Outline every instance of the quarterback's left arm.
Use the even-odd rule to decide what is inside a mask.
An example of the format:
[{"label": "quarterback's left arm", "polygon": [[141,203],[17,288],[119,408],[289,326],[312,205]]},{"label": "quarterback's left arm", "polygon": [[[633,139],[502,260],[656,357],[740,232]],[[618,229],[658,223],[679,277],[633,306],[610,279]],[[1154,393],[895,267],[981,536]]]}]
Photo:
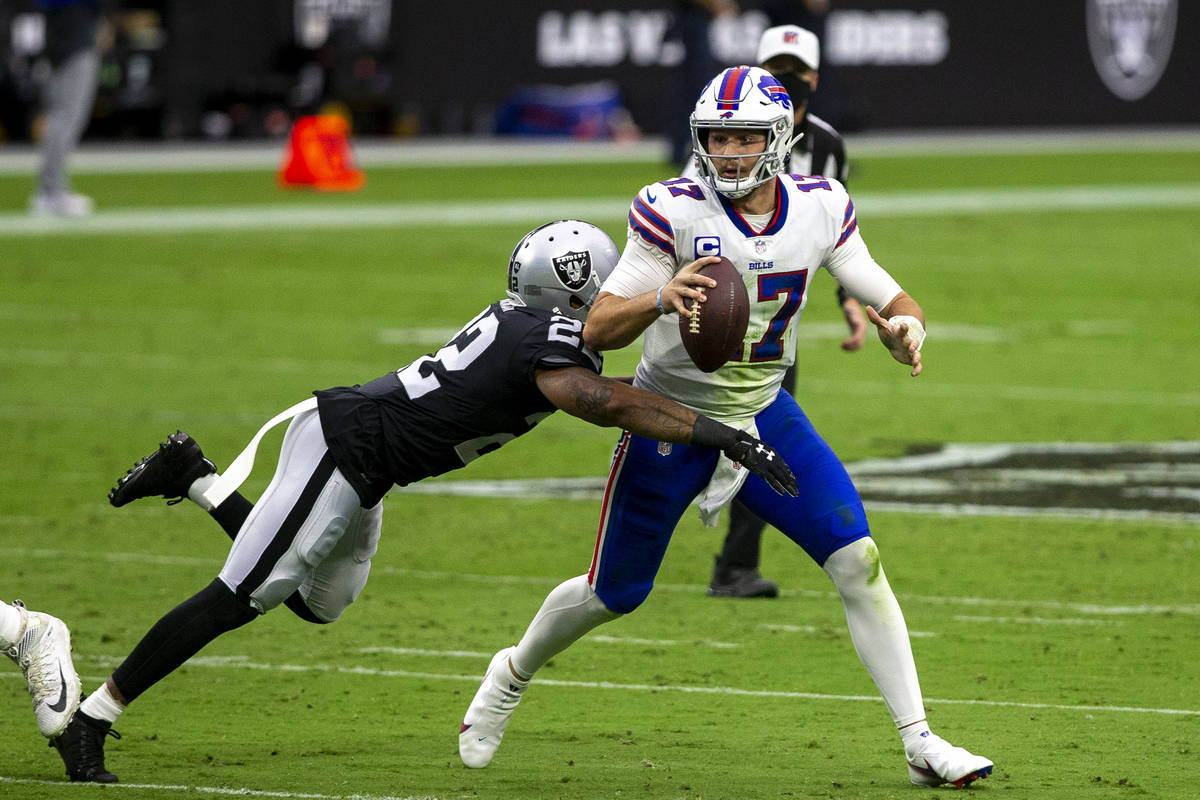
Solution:
[{"label": "quarterback's left arm", "polygon": [[911,376],[916,377],[922,372],[922,366],[920,349],[925,336],[923,311],[917,302],[905,292],[902,291],[878,312],[870,305],[866,306],[867,317],[876,327],[880,339],[895,359],[901,363],[912,366]]},{"label": "quarterback's left arm", "polygon": [[842,224],[847,228],[839,241],[823,264],[849,293],[863,302],[869,321],[875,324],[880,339],[897,361],[912,367],[911,376],[916,377],[922,370],[920,348],[924,338],[924,317],[921,308],[871,256],[859,233],[851,205]]}]

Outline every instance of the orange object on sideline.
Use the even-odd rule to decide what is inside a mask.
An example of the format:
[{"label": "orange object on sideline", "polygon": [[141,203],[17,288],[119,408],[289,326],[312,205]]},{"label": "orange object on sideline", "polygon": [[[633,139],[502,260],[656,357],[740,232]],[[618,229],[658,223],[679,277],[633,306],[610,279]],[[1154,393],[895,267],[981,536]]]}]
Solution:
[{"label": "orange object on sideline", "polygon": [[278,175],[278,182],[283,187],[310,186],[322,191],[353,191],[361,188],[366,182],[365,172],[355,167],[349,144],[349,125],[343,117],[336,115],[303,116],[294,122]]}]

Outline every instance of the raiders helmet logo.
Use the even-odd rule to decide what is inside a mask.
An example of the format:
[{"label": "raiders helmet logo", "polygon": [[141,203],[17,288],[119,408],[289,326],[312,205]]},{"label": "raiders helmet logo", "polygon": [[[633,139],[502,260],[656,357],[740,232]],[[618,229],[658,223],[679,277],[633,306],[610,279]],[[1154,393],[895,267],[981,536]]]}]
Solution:
[{"label": "raiders helmet logo", "polygon": [[590,250],[581,252],[569,252],[561,256],[554,257],[552,261],[556,275],[561,283],[569,290],[576,291],[582,288],[588,281],[592,274],[591,257]]},{"label": "raiders helmet logo", "polygon": [[1145,96],[1154,88],[1166,69],[1173,46],[1178,11],[1176,0],[1088,0],[1086,22],[1090,52],[1097,71],[1104,83],[1115,96],[1127,101],[1135,101]]}]

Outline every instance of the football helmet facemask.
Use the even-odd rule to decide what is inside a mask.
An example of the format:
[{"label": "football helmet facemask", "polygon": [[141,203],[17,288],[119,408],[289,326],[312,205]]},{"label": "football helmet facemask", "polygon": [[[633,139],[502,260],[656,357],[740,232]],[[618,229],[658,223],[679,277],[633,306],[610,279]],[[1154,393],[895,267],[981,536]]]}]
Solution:
[{"label": "football helmet facemask", "polygon": [[507,296],[518,305],[549,310],[584,321],[602,284],[615,267],[620,255],[614,242],[607,234],[592,224],[577,220],[563,220],[544,224],[524,236],[517,244],[509,260]]},{"label": "football helmet facemask", "polygon": [[[792,102],[781,82],[764,69],[742,65],[723,70],[703,90],[689,119],[696,167],[702,180],[717,192],[729,198],[740,198],[785,170],[792,149],[802,134],[793,136],[794,124]],[[738,156],[717,156],[721,158],[738,158],[743,166],[756,159],[753,167],[741,169],[737,178],[727,179],[720,177],[712,162],[713,157],[708,150],[708,135],[711,130],[720,128],[749,130],[763,133],[766,138],[763,152]]]}]

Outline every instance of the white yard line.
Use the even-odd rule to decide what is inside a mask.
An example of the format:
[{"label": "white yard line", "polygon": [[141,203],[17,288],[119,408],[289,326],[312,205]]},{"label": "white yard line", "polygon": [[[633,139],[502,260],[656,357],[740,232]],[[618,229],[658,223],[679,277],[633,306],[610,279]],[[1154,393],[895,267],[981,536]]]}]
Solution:
[{"label": "white yard line", "polygon": [[1017,617],[976,616],[964,615],[955,615],[950,618],[958,622],[994,624],[1035,625],[1100,626],[1106,627],[1124,624],[1123,620],[1070,618]]},{"label": "white yard line", "polygon": [[[769,624],[758,624],[759,629],[788,633],[819,634],[827,634],[832,633],[839,636],[847,633],[846,629],[838,629],[831,627],[824,628],[811,625]],[[935,638],[939,634],[932,632],[908,630],[909,638]]]},{"label": "white yard line", "polygon": [[[1094,603],[1057,601],[1031,598],[1012,599],[958,596],[932,596],[901,593],[898,597],[903,601],[945,606],[1038,608],[1068,611],[1075,613],[1104,616],[1179,614],[1190,615],[1200,614],[1200,604],[1165,604],[1109,605]],[[132,552],[91,552],[36,548],[7,548],[6,555],[15,562],[25,559],[43,559],[53,561],[69,559],[91,562],[141,563],[159,566],[205,567],[215,570],[220,568],[222,560],[217,558],[166,556]],[[375,564],[372,569],[372,575],[388,575],[446,585],[455,581],[497,585],[525,585],[551,589],[567,576],[524,576],[470,573],[393,567],[385,564]],[[784,588],[781,595],[836,600],[840,596],[832,590]],[[655,584],[655,590],[703,593],[706,584],[677,584],[660,582]],[[39,527],[45,522],[42,517],[0,515],[0,526],[15,524],[14,520],[34,520]]]},{"label": "white yard line", "polygon": [[[743,688],[719,686],[620,683],[602,681],[580,681],[534,678],[533,683],[544,686],[656,693],[669,692],[750,697],[881,703],[880,696],[848,695],[827,693]],[[252,661],[248,656],[227,656],[223,657],[196,657],[187,662],[188,666],[219,669],[239,669],[283,673],[317,672],[387,678],[409,678],[479,683],[481,673],[471,675],[374,668],[357,665],[325,664],[271,664]],[[966,699],[925,698],[926,703],[944,705],[964,705],[1045,709],[1079,712],[1141,713],[1186,716],[1200,716],[1200,709],[1185,709],[1108,705],[1079,705],[1039,702]],[[124,659],[116,657],[95,657],[80,659],[115,666]]]},{"label": "white yard line", "polygon": [[201,794],[207,796],[282,798],[289,800],[438,800],[431,796],[405,796],[353,794],[348,795],[249,789],[245,787],[216,787],[176,784],[152,784],[119,782],[114,784],[79,783],[17,778],[0,775],[0,784],[43,786],[74,791],[133,792],[151,790]]},{"label": "white yard line", "polygon": [[[909,157],[975,155],[1026,155],[1105,151],[1168,152],[1200,151],[1200,129],[1184,126],[1121,127],[1068,129],[897,130],[845,136],[850,157]],[[351,144],[357,164],[363,168],[404,166],[423,167],[511,164],[598,163],[657,160],[666,168],[670,149],[664,137],[649,137],[634,142],[586,142],[567,139],[458,137],[402,139],[354,138]],[[72,171],[81,174],[186,172],[219,172],[278,169],[286,146],[282,139],[250,142],[85,142],[72,157]],[[39,152],[28,144],[0,146],[0,174],[33,175],[39,163]]]},{"label": "white yard line", "polygon": [[[86,219],[36,218],[20,212],[0,213],[0,237],[59,236],[109,236],[119,234],[175,234],[192,232],[437,227],[459,227],[489,225],[525,225],[551,217],[575,217],[597,221],[616,221],[626,218],[630,197],[566,198],[504,199],[471,203],[315,204],[269,204],[249,206],[139,208],[103,210]],[[998,187],[989,190],[965,189],[860,194],[854,197],[860,218],[873,218],[968,214],[1039,214],[1049,211],[1129,210],[1143,208],[1192,208],[1200,206],[1200,184],[1132,184],[1040,187]]]}]

